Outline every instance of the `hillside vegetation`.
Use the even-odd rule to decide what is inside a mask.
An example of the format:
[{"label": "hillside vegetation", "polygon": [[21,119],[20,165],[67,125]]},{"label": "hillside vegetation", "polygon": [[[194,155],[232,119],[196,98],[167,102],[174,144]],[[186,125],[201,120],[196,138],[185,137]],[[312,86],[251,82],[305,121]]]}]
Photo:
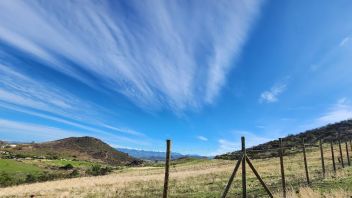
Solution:
[{"label": "hillside vegetation", "polygon": [[105,163],[111,165],[121,165],[140,164],[141,161],[128,155],[128,154],[118,151],[102,141],[96,138],[90,137],[72,137],[63,139],[49,142],[28,144],[20,144],[13,148],[8,148],[2,149],[20,157],[44,158],[47,159],[73,159],[83,161],[89,161],[94,162]]},{"label": "hillside vegetation", "polygon": [[[96,139],[86,138],[89,140],[77,141],[76,137],[46,143],[26,148],[6,148],[33,155],[56,154],[55,148],[61,147],[61,157],[65,156],[72,159],[1,159],[0,164],[8,173],[22,175],[22,180],[32,184],[0,188],[0,197],[28,197],[32,196],[47,197],[85,197],[89,198],[110,197],[136,198],[145,197],[161,197],[162,193],[164,174],[164,167],[160,164],[144,164],[144,167],[136,167],[126,166],[122,168],[112,167],[101,167],[94,164],[96,159],[88,161],[80,161],[76,158],[84,159],[88,156],[92,156],[96,149],[85,151],[85,145],[94,145],[105,153],[110,153]],[[285,150],[284,163],[288,196],[293,198],[318,197],[329,198],[352,197],[352,166],[347,166],[346,147],[342,147],[346,167],[342,168],[342,162],[339,157],[339,149],[336,143],[337,138],[336,133],[340,132],[342,141],[350,139],[351,120],[348,120],[284,138]],[[170,197],[182,197],[207,198],[220,197],[235,165],[235,161],[226,159],[235,159],[239,152],[235,152],[216,157],[224,159],[205,159],[183,158],[171,161],[170,171],[169,192]],[[278,141],[272,141],[249,149],[249,157],[266,184],[276,197],[282,197],[281,180],[279,159],[277,155]],[[267,197],[266,193],[252,172],[247,168],[247,187],[248,197]],[[241,172],[239,170],[227,197],[241,197]],[[302,154],[301,143],[302,138],[306,138],[307,148],[307,159],[311,185],[307,184]],[[59,175],[63,173],[73,178],[64,180],[63,177],[58,177],[56,181],[51,181],[43,176],[51,175],[36,167],[44,167]],[[326,174],[323,178],[320,155],[320,151],[317,142],[321,138],[324,142],[323,146]],[[335,158],[337,171],[333,172],[329,141],[335,141],[334,146]],[[135,160],[129,156],[123,155],[125,160],[119,162],[130,163],[127,159]],[[0,176],[0,182],[5,181],[10,174]],[[83,154],[77,156],[73,149],[81,150]],[[77,178],[77,175],[70,175],[76,170],[82,177]],[[34,172],[31,176],[25,175],[26,171]],[[93,175],[104,175],[97,177],[85,177]],[[99,157],[97,161],[102,162],[104,158]],[[37,181],[48,181],[40,183],[32,183]],[[42,180],[34,180],[42,177],[46,178]],[[105,175],[108,170],[112,174]]]},{"label": "hillside vegetation", "polygon": [[0,187],[4,187],[26,183],[30,183],[48,181],[67,178],[72,178],[86,176],[108,175],[113,170],[120,170],[127,166],[141,165],[142,161],[129,156],[129,155],[115,150],[107,144],[98,139],[90,137],[72,137],[60,140],[42,143],[31,143],[27,144],[21,143],[13,143],[1,142],[0,159]]},{"label": "hillside vegetation", "polygon": [[[352,120],[347,120],[336,123],[327,125],[326,126],[310,130],[294,135],[289,135],[286,137],[282,138],[284,148],[285,147],[290,149],[285,149],[285,153],[289,155],[293,153],[300,152],[302,145],[302,141],[303,137],[306,145],[314,145],[321,139],[323,143],[337,142],[340,137],[342,142],[345,141],[352,140]],[[279,140],[273,140],[262,144],[258,145],[247,149],[247,154],[252,158],[259,158],[278,157]],[[235,151],[220,155],[214,157],[217,159],[237,159],[240,155],[240,151]]]},{"label": "hillside vegetation", "polygon": [[[112,174],[98,177],[88,177],[69,179],[4,188],[0,190],[0,197],[29,197],[31,194],[39,197],[77,197],[96,198],[105,197],[138,198],[145,197],[152,198],[162,197],[162,193],[164,173],[164,167],[136,167],[117,170]],[[302,158],[302,153],[297,153],[284,157],[286,176],[286,181],[288,189],[288,197],[293,198],[318,197],[331,198],[342,198],[352,196],[352,165],[342,169],[340,164],[336,164],[338,169],[336,174],[332,171],[332,167],[330,153],[328,144],[324,145],[325,162],[327,173],[325,178],[322,177],[319,149],[315,147],[307,151],[307,156],[311,181],[311,185],[308,186],[305,180],[304,164]],[[216,160],[197,159],[193,160],[189,158],[175,161],[170,168],[169,197],[174,198],[209,198],[220,197],[234,167],[235,161],[214,159]],[[269,158],[265,159],[254,159],[252,162],[276,198],[282,197],[281,188],[280,166],[278,158]],[[262,187],[250,170],[247,170],[247,187],[248,197],[267,197]],[[228,197],[241,197],[241,171],[239,171],[229,192]]]}]

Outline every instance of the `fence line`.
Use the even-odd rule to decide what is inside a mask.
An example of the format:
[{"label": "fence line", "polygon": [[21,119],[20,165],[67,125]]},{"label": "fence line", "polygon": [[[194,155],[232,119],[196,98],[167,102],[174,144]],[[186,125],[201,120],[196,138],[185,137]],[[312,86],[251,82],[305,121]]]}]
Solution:
[{"label": "fence line", "polygon": [[[226,198],[240,165],[242,165],[242,197],[245,198],[247,197],[247,185],[246,164],[248,164],[250,168],[265,190],[269,197],[273,197],[272,193],[261,177],[251,161],[248,157],[246,148],[245,143],[245,137],[241,137],[241,152],[240,156],[237,161],[230,177],[227,184],[224,189],[223,193],[221,194],[221,198]],[[267,149],[270,150],[277,150],[279,155],[280,163],[281,180],[282,194],[283,198],[286,198],[286,183],[284,162],[283,157],[285,154],[285,149],[292,149],[292,147],[283,146],[282,138],[279,138],[279,148],[275,149]],[[168,191],[169,169],[171,157],[171,140],[166,140],[166,151],[165,174],[163,194],[163,198],[168,198]],[[312,182],[309,176],[309,170],[307,157],[306,152],[306,146],[317,147],[316,145],[308,144],[310,145],[305,144],[304,138],[302,138],[302,145],[303,161],[305,169],[306,181],[309,186]],[[324,153],[323,140],[319,138],[319,145],[322,175],[324,179],[326,175],[326,167]],[[330,140],[330,144],[332,167],[335,174],[337,169],[336,165],[334,149],[334,141]],[[345,168],[343,157],[343,153],[341,143],[340,135],[338,135],[338,142],[339,158],[338,158],[342,168]],[[345,141],[345,149],[347,160],[348,166],[351,166],[350,152],[349,151],[348,141]],[[352,152],[352,141],[349,139],[351,154]],[[264,149],[260,151],[267,151]]]}]

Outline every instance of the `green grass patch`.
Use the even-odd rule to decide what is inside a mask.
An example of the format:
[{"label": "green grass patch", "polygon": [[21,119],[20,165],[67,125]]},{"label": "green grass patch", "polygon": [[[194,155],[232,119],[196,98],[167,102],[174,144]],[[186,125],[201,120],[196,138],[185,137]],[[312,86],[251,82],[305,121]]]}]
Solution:
[{"label": "green grass patch", "polygon": [[25,163],[24,162],[8,159],[0,159],[0,172],[2,172],[6,173],[10,175],[32,174],[39,174],[43,172],[42,169],[34,165]]},{"label": "green grass patch", "polygon": [[82,161],[68,160],[42,160],[41,163],[46,164],[51,166],[55,166],[60,167],[64,166],[68,164],[70,164],[74,167],[77,168],[81,168],[90,167],[94,165],[97,165],[97,163],[90,162],[86,161]]}]

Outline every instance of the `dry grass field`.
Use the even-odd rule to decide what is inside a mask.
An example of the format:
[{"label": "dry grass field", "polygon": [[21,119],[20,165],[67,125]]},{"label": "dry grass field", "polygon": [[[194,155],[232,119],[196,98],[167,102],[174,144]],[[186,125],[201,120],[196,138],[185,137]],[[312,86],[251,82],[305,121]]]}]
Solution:
[{"label": "dry grass field", "polygon": [[[38,197],[145,197],[161,197],[162,193],[163,179],[164,168],[160,167],[142,167],[140,168],[130,168],[105,176],[68,179],[48,182],[31,184],[5,188],[0,189],[0,197],[28,197],[31,195]],[[305,174],[302,153],[284,157],[287,187],[289,188],[288,197],[298,197],[302,198],[307,197],[352,197],[352,166],[343,169],[337,164],[338,170],[336,174],[333,173],[331,155],[328,145],[325,145],[325,162],[328,173],[325,179],[322,178],[320,156],[319,149],[307,149],[308,164],[312,184],[308,187],[305,181]],[[216,160],[196,160],[178,164],[171,166],[169,196],[171,197],[219,197],[227,182],[235,163],[234,161]],[[282,197],[280,189],[281,185],[279,159],[277,158],[253,160],[254,165],[276,197]],[[247,167],[248,175],[247,184],[248,197],[266,197],[265,193],[258,182]],[[239,170],[228,197],[241,197],[241,174]],[[338,155],[337,149],[334,156]]]}]

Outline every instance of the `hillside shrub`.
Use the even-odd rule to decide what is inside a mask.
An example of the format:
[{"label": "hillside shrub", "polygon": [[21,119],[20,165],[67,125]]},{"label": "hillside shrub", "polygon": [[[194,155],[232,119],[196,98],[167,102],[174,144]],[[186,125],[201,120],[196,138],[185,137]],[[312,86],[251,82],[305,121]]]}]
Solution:
[{"label": "hillside shrub", "polygon": [[60,167],[60,169],[67,170],[72,170],[74,168],[72,164],[68,163],[70,164],[63,165],[65,166]]},{"label": "hillside shrub", "polygon": [[5,187],[19,184],[20,183],[22,182],[16,179],[17,178],[12,177],[8,174],[4,172],[1,172],[0,175],[0,187]]},{"label": "hillside shrub", "polygon": [[26,176],[25,183],[33,183],[38,181],[38,177],[32,174],[27,174]]},{"label": "hillside shrub", "polygon": [[112,172],[112,168],[108,167],[103,167],[100,165],[93,165],[93,166],[85,172],[89,175],[97,176],[100,175],[105,175],[111,172]]}]

